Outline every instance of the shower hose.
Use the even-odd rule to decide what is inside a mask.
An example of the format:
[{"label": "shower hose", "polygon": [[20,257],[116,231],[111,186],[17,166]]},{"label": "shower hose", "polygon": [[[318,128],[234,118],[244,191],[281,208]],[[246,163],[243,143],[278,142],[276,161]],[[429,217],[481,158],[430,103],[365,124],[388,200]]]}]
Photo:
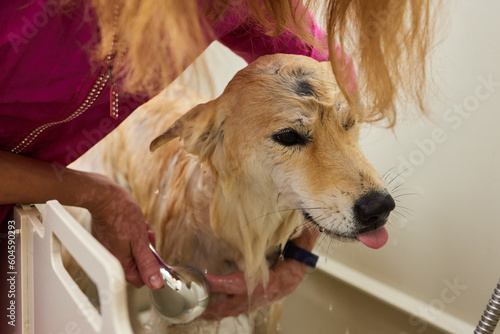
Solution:
[{"label": "shower hose", "polygon": [[491,334],[493,333],[500,318],[500,281],[496,287],[476,328],[473,334]]}]

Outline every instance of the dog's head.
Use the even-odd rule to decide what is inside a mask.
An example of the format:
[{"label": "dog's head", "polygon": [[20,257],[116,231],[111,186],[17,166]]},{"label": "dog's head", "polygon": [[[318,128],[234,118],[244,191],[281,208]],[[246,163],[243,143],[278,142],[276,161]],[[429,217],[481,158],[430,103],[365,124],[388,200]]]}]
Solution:
[{"label": "dog's head", "polygon": [[186,150],[211,166],[216,179],[212,204],[212,227],[218,234],[234,239],[234,243],[250,253],[261,242],[270,245],[282,242],[281,237],[287,238],[299,227],[296,222],[306,222],[335,237],[360,240],[369,247],[379,248],[387,241],[387,233],[383,227],[391,210],[395,205],[379,175],[367,160],[358,146],[360,110],[349,108],[338,88],[328,62],[318,62],[307,57],[288,55],[263,56],[238,73],[219,98],[194,108],[179,119],[164,133],[151,143],[152,150],[177,137],[182,138]]}]

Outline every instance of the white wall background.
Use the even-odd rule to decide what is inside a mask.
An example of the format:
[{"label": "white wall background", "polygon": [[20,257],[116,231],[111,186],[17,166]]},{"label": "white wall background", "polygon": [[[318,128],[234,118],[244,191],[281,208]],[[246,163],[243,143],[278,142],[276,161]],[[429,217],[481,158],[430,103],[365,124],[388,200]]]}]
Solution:
[{"label": "white wall background", "polygon": [[[454,2],[445,0],[442,24],[444,28],[443,39],[433,57],[435,71],[432,76],[440,90],[439,97],[432,97],[431,108],[434,120],[405,122],[397,128],[395,135],[388,131],[375,128],[368,129],[362,140],[362,145],[367,155],[382,174],[390,170],[390,179],[401,173],[390,185],[402,184],[395,193],[400,205],[389,226],[390,239],[386,246],[377,251],[355,244],[323,243],[328,244],[330,260],[340,272],[346,267],[364,275],[374,282],[382,283],[409,298],[396,300],[386,297],[388,302],[398,305],[408,300],[415,301],[401,307],[453,333],[470,332],[468,326],[475,326],[500,276],[500,211],[500,163],[500,9],[500,0],[458,1]],[[210,46],[207,61],[212,72],[216,74],[215,92],[219,93],[233,74],[246,64],[219,45]],[[424,325],[409,317],[417,332],[425,332]],[[362,288],[367,288],[353,276],[351,283]]]},{"label": "white wall background", "polygon": [[[331,251],[331,256],[340,262],[365,273],[422,301],[427,306],[414,311],[418,314],[426,314],[437,322],[443,321],[442,317],[448,314],[475,325],[500,276],[500,222],[498,213],[500,194],[500,42],[500,1],[495,0],[446,2],[450,24],[447,33],[434,58],[436,69],[433,77],[442,93],[440,99],[434,99],[431,105],[435,123],[407,124],[397,129],[397,139],[390,133],[373,130],[364,138],[363,145],[369,158],[382,173],[393,168],[392,175],[404,171],[401,178],[393,183],[403,183],[401,191],[394,195],[416,192],[417,196],[400,196],[400,204],[412,210],[398,209],[405,219],[394,215],[395,221],[389,225],[390,239],[387,246],[376,252],[361,247],[343,246]],[[446,293],[449,283],[458,285],[456,291]]]}]

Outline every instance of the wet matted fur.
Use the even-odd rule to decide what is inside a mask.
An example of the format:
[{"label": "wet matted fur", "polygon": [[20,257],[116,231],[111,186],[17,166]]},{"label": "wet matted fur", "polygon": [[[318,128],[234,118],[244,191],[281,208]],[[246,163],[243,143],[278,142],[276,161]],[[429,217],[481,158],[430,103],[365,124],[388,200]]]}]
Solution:
[{"label": "wet matted fur", "polygon": [[[156,236],[157,247],[167,263],[193,265],[211,274],[224,275],[237,269],[245,272],[248,287],[252,289],[260,282],[266,283],[269,276],[268,269],[276,259],[278,248],[299,235],[304,227],[318,228],[333,237],[352,240],[363,233],[373,240],[385,235],[381,231],[394,204],[381,177],[367,160],[358,146],[359,126],[362,110],[349,109],[337,86],[328,62],[318,62],[308,57],[289,55],[264,56],[236,74],[221,96],[214,100],[200,104],[200,97],[180,87],[172,87],[140,108],[78,163],[85,169],[106,174],[131,192],[142,208]],[[153,333],[196,330],[209,324],[203,320],[189,326],[169,327],[157,316],[150,323]],[[365,241],[371,247],[379,246],[386,241]],[[151,144],[154,155],[149,150],[151,139],[159,135]]]}]

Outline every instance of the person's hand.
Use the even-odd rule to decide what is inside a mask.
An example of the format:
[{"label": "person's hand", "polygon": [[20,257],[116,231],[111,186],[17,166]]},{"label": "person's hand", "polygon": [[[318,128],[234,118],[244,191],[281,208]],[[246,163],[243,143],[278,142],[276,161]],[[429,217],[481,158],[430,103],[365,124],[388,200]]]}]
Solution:
[{"label": "person's hand", "polygon": [[148,234],[145,219],[138,204],[127,191],[111,180],[103,175],[75,170],[55,163],[49,163],[0,150],[0,183],[2,187],[0,194],[0,204],[19,203],[43,203],[49,200],[57,200],[63,205],[81,207],[87,209],[93,217],[93,229],[97,239],[114,255],[118,258],[123,267],[126,279],[133,285],[138,287],[146,284],[149,288],[156,289],[163,286],[158,264],[148,245]]},{"label": "person's hand", "polygon": [[[210,288],[210,293],[221,293],[226,297],[221,300],[209,305],[202,317],[208,320],[216,320],[241,314],[279,300],[291,293],[297,288],[307,271],[307,266],[297,261],[290,259],[282,260],[278,260],[270,269],[269,282],[265,289],[262,284],[258,285],[253,292],[250,306],[249,303],[248,290],[245,282],[244,273],[237,271],[225,276],[206,275]],[[318,237],[319,233],[316,229],[305,229],[301,236],[292,242],[298,246],[308,250],[312,249]]]},{"label": "person's hand", "polygon": [[163,286],[158,264],[149,247],[150,240],[154,245],[154,238],[152,231],[148,231],[148,225],[142,212],[137,202],[126,190],[104,177],[95,175],[94,177],[99,179],[100,184],[106,184],[104,192],[99,194],[100,201],[97,205],[89,210],[92,216],[92,226],[94,235],[120,262],[124,270],[126,280],[135,287],[139,287],[145,284],[151,289],[157,289]]}]

